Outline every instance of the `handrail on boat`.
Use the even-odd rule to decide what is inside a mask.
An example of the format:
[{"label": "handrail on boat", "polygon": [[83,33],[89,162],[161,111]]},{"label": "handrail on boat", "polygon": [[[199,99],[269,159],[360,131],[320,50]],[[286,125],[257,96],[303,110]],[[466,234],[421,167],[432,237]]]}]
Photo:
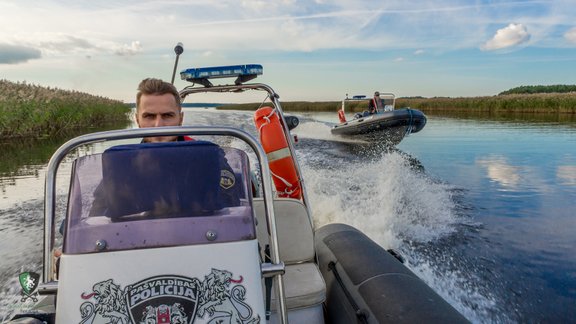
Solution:
[{"label": "handrail on boat", "polygon": [[[160,136],[181,136],[188,135],[199,136],[206,135],[229,136],[235,137],[244,141],[253,149],[257,156],[261,167],[264,199],[270,237],[271,257],[274,266],[283,268],[279,253],[278,241],[273,202],[273,191],[271,179],[271,174],[266,153],[256,139],[248,133],[242,130],[230,127],[184,126],[178,127],[167,127],[145,128],[99,132],[80,136],[70,140],[60,147],[51,158],[48,164],[45,183],[44,220],[44,263],[42,283],[38,290],[47,293],[54,293],[57,289],[53,272],[53,254],[55,235],[56,193],[56,177],[59,165],[62,161],[72,150],[83,145],[115,140]],[[279,314],[282,323],[288,323],[283,278],[283,271],[277,271],[273,274],[277,276],[276,284]]]},{"label": "handrail on boat", "polygon": [[293,138],[289,135],[290,131],[287,125],[278,95],[270,86],[262,83],[253,83],[249,84],[227,85],[219,85],[207,87],[201,86],[188,86],[179,91],[182,102],[188,95],[196,93],[206,93],[239,92],[249,90],[264,91],[268,93],[268,96],[279,113],[288,145],[289,149],[292,154],[298,176],[298,180],[301,184],[302,200],[307,210],[310,224],[313,228],[312,214],[309,206],[309,202],[304,184],[300,165],[298,161],[295,157],[295,151]]}]

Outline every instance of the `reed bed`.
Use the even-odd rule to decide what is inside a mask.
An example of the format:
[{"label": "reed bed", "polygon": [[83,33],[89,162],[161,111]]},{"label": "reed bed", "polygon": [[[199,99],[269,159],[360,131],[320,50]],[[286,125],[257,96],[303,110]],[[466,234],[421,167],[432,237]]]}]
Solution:
[{"label": "reed bed", "polygon": [[28,137],[51,136],[59,134],[68,130],[83,127],[92,127],[120,121],[127,120],[130,106],[119,101],[75,91],[71,91],[20,83],[16,83],[5,80],[0,80],[0,135],[1,139],[20,137]]},{"label": "reed bed", "polygon": [[400,108],[405,107],[409,107],[421,110],[425,112],[430,111],[438,112],[442,111],[447,112],[461,112],[468,111],[492,113],[499,112],[534,113],[561,113],[576,114],[576,92],[569,93],[551,93],[529,94],[514,94],[482,97],[456,98],[446,98],[442,97],[428,98],[399,98],[396,102],[396,107]]},{"label": "reed bed", "polygon": [[[465,112],[488,113],[504,112],[527,113],[559,113],[576,114],[576,92],[569,93],[516,94],[479,97],[465,97],[453,98],[445,97],[423,98],[396,98],[396,108],[409,107],[427,112]],[[308,102],[296,101],[282,103],[283,110],[304,112],[311,111],[337,111],[341,105],[341,101],[317,102]],[[368,101],[359,101],[357,102],[348,102],[346,106],[346,112],[355,112],[367,110]],[[248,104],[235,104],[219,106],[218,109],[230,109],[245,110],[257,108],[260,103],[252,103]]]}]

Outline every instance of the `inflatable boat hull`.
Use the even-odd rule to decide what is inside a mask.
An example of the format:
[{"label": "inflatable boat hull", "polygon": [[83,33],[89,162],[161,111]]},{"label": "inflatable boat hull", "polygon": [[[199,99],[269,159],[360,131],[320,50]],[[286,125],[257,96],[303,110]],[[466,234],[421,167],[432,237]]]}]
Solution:
[{"label": "inflatable boat hull", "polygon": [[329,224],[316,231],[315,244],[321,272],[326,282],[327,292],[327,322],[336,323],[469,323],[464,317],[390,253],[353,227],[343,224]]},{"label": "inflatable boat hull", "polygon": [[333,126],[331,132],[333,135],[363,137],[370,139],[386,141],[393,145],[397,145],[403,138],[407,134],[416,133],[423,129],[427,120],[425,115],[419,110],[404,108],[365,116],[358,118]]}]

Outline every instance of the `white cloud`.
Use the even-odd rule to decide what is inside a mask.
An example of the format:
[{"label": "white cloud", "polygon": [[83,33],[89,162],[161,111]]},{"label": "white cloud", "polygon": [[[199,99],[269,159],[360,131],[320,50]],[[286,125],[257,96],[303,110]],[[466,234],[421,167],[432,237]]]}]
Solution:
[{"label": "white cloud", "polygon": [[115,54],[122,56],[131,56],[139,53],[142,51],[142,47],[139,41],[132,41],[130,45],[126,44],[123,45],[115,51]]},{"label": "white cloud", "polygon": [[[290,12],[290,7],[296,4],[295,0],[270,1],[262,0],[244,0],[239,3],[242,9],[248,9],[249,11],[261,13],[266,13],[270,14],[274,12]],[[233,6],[235,4],[231,3],[229,5]]]},{"label": "white cloud", "polygon": [[25,46],[8,44],[4,44],[0,43],[0,64],[14,64],[27,62],[29,60],[33,59],[37,59],[41,57],[41,53],[38,49],[30,47]]},{"label": "white cloud", "polygon": [[576,27],[573,27],[564,34],[564,36],[568,41],[572,43],[576,43]]},{"label": "white cloud", "polygon": [[[529,22],[529,36],[525,27],[516,24],[525,35],[515,34],[508,43],[513,44],[529,39],[531,47],[566,47],[574,32],[567,32],[565,26],[575,26],[576,6],[569,6],[575,0],[525,1],[415,0],[411,1],[335,0],[239,0],[134,0],[112,1],[74,0],[0,0],[0,43],[15,44],[41,51],[28,55],[40,58],[24,61],[26,57],[7,56],[3,59],[27,63],[2,65],[3,77],[34,79],[46,74],[60,81],[63,77],[52,69],[83,67],[69,73],[75,78],[85,78],[89,71],[102,67],[126,80],[165,73],[174,62],[173,46],[182,41],[186,51],[180,62],[182,66],[214,65],[240,62],[261,62],[268,67],[291,66],[285,73],[297,73],[296,64],[337,64],[361,63],[371,66],[382,63],[407,68],[426,67],[428,60],[419,60],[406,64],[418,55],[422,57],[432,53],[440,59],[486,44],[486,50],[506,45],[495,29],[506,27],[510,22]],[[455,90],[459,87],[471,87],[465,82],[451,81],[452,86],[441,88],[435,93],[423,86],[426,95],[466,95],[475,93],[468,90]],[[406,81],[407,93],[419,92],[412,81]],[[501,90],[491,82],[489,86],[480,86],[484,94],[487,88],[497,93]],[[294,90],[297,83],[281,78]],[[405,57],[404,63],[393,62],[398,57]],[[455,63],[467,62],[467,58],[459,57]],[[133,85],[128,85],[127,92],[132,97]],[[463,80],[459,73],[450,80]],[[511,33],[509,25],[500,34]],[[116,86],[111,92],[119,92]],[[315,91],[311,98],[321,92]]]},{"label": "white cloud", "polygon": [[12,35],[8,40],[13,43],[37,49],[42,52],[42,57],[71,56],[92,56],[114,54],[122,56],[130,56],[142,52],[142,47],[140,41],[133,41],[129,44],[124,44],[107,39],[104,39],[98,34],[79,31],[75,33],[47,32],[40,32],[20,33]]},{"label": "white cloud", "polygon": [[530,39],[530,35],[524,25],[511,23],[506,27],[498,30],[492,39],[486,42],[481,48],[488,51],[507,48],[515,46],[526,42]]},{"label": "white cloud", "polygon": [[[407,48],[413,50],[425,44],[426,48],[457,49],[473,47],[486,40],[486,36],[479,32],[494,24],[501,24],[503,20],[527,20],[544,24],[561,24],[566,22],[557,14],[545,21],[539,20],[542,10],[520,16],[519,7],[541,7],[537,2],[528,5],[518,3],[462,4],[449,0],[429,2],[421,0],[409,2],[396,1],[377,4],[364,0],[353,2],[342,0],[329,1],[319,0],[280,0],[276,1],[250,0],[193,1],[171,0],[168,6],[165,1],[149,0],[104,3],[81,0],[65,5],[61,1],[47,0],[41,6],[31,6],[32,0],[7,0],[6,4],[0,6],[4,21],[0,23],[0,39],[6,39],[19,32],[25,34],[30,32],[61,33],[86,41],[104,52],[127,55],[138,53],[139,49],[133,48],[132,44],[120,45],[130,39],[138,39],[151,52],[166,47],[167,42],[174,43],[178,41],[194,45],[196,50],[236,50],[241,39],[247,39],[256,44],[265,44],[268,50],[313,51],[319,49],[365,48],[376,49]],[[485,49],[499,48],[503,42],[495,39],[488,42]],[[535,24],[530,30],[535,34],[539,27]],[[560,7],[555,2],[545,6]],[[94,17],[106,17],[106,19],[91,19]],[[19,21],[27,21],[24,27]],[[536,40],[537,34],[530,38]]]},{"label": "white cloud", "polygon": [[252,10],[257,11],[259,11],[267,7],[267,1],[261,0],[245,0],[241,2],[242,7]]},{"label": "white cloud", "polygon": [[57,52],[64,53],[77,52],[89,50],[96,48],[91,42],[85,39],[76,36],[63,34],[57,34],[55,35],[46,35],[47,37],[40,40],[37,39],[38,45],[40,48],[51,53]]}]

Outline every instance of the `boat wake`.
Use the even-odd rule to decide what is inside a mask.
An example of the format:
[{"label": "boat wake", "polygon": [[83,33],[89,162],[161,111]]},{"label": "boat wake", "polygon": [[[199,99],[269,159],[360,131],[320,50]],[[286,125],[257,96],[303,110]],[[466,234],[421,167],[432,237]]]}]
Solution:
[{"label": "boat wake", "polygon": [[315,121],[301,121],[301,124],[292,132],[300,136],[302,136],[310,139],[323,140],[338,142],[355,144],[360,143],[365,143],[365,141],[356,138],[348,137],[344,137],[336,135],[332,135],[330,132],[331,127],[326,123]]},{"label": "boat wake", "polygon": [[[480,269],[473,259],[463,254],[469,232],[478,225],[469,223],[458,201],[458,195],[463,194],[456,188],[430,178],[418,160],[400,151],[377,145],[364,145],[353,140],[335,141],[327,123],[304,121],[292,132],[300,138],[296,148],[306,185],[308,196],[317,227],[331,223],[345,223],[357,228],[383,247],[397,249],[406,259],[406,265],[463,315],[473,322],[511,322],[509,318],[504,318],[489,283],[482,279],[485,269]],[[4,255],[5,261],[16,264],[15,260],[6,260],[7,256],[15,258],[17,254],[29,261],[30,269],[2,269],[2,291],[0,297],[0,323],[19,306],[20,288],[15,273],[22,271],[41,272],[39,249],[40,240],[35,240],[17,253]],[[252,117],[244,112],[233,112],[222,116],[218,122],[248,129],[252,127]],[[186,111],[186,124],[211,124],[216,114],[210,110],[194,111]],[[41,202],[37,201],[28,208],[22,208],[9,214],[36,215],[40,213]],[[33,225],[35,237],[41,237],[42,223],[37,221]],[[24,232],[25,224],[30,225],[30,219],[26,219],[14,233],[15,237]],[[229,143],[218,143],[245,149],[247,144]],[[34,251],[33,255],[28,255],[23,251]],[[26,212],[34,209],[35,214]],[[0,218],[6,220],[13,217]]]},{"label": "boat wake", "polygon": [[511,322],[498,309],[496,298],[492,294],[490,283],[483,281],[480,274],[486,269],[479,269],[475,262],[461,253],[462,246],[466,244],[468,232],[477,228],[463,213],[456,197],[463,192],[452,186],[430,178],[417,160],[398,150],[385,150],[374,147],[361,149],[362,154],[345,149],[338,143],[322,139],[317,136],[318,125],[298,129],[301,140],[298,148],[315,221],[317,227],[330,223],[344,223],[357,228],[383,247],[397,249],[406,259],[406,265],[461,313],[473,322]]}]

